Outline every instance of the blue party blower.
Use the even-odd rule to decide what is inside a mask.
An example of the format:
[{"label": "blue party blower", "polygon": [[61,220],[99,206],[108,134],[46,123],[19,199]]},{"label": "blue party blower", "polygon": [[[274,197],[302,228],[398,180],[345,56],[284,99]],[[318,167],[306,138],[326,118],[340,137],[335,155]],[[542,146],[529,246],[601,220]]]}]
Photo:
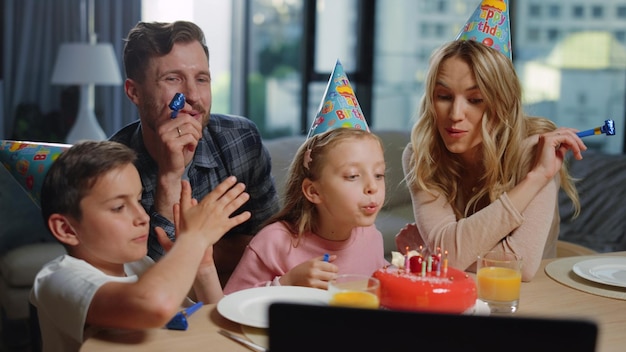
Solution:
[{"label": "blue party blower", "polygon": [[166,328],[173,330],[188,330],[188,324],[187,317],[191,316],[195,312],[203,306],[203,302],[199,302],[179,312],[167,323]]},{"label": "blue party blower", "polygon": [[602,126],[587,130],[578,132],[577,135],[580,137],[584,137],[593,135],[606,134],[607,136],[611,136],[615,135],[615,131],[614,120],[605,120],[605,124]]},{"label": "blue party blower", "polygon": [[173,119],[177,117],[178,112],[184,107],[185,103],[185,98],[183,93],[176,93],[172,99],[168,106],[172,110],[171,114],[171,118]]}]

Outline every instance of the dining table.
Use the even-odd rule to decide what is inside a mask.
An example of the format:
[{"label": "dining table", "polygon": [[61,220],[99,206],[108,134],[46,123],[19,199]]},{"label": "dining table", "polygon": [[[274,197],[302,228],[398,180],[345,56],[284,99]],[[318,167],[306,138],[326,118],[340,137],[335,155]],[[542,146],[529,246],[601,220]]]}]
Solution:
[{"label": "dining table", "polygon": [[[600,253],[596,255],[575,257],[544,259],[535,277],[529,282],[522,283],[518,311],[510,316],[549,318],[585,319],[595,322],[598,327],[597,351],[601,352],[626,351],[626,287],[613,290],[620,296],[612,297],[598,290],[599,294],[587,292],[580,279],[571,270],[572,263],[582,260],[615,256],[626,257],[626,251],[621,252]],[[246,327],[225,318],[218,312],[216,304],[207,304],[188,318],[189,326],[187,330],[171,330],[160,328],[132,331],[101,331],[85,341],[80,350],[85,352],[102,351],[123,351],[127,350],[138,351],[206,350],[217,351],[251,351],[247,347],[220,334],[218,330],[224,330],[245,338]],[[564,263],[567,267],[561,269],[563,277],[559,279],[553,272],[559,268],[547,271],[560,263]]]}]

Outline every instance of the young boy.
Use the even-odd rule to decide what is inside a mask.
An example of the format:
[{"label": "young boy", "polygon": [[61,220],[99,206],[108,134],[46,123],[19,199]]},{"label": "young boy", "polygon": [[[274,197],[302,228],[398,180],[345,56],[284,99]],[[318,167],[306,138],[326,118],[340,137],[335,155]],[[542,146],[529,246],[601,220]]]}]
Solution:
[{"label": "young boy", "polygon": [[100,328],[144,329],[164,326],[183,305],[192,286],[197,299],[206,303],[216,303],[223,295],[213,260],[213,245],[231,228],[246,221],[250,216],[249,211],[230,218],[232,213],[243,205],[249,198],[242,183],[237,183],[235,177],[228,178],[200,202],[191,198],[191,189],[187,181],[182,181],[181,202],[173,206],[177,238],[173,244],[162,229],[156,229],[159,239],[168,252],[157,264],[146,256],[150,217],[141,205],[142,186],[138,172],[133,163],[136,158],[134,151],[119,143],[110,141],[95,142],[89,141],[76,144],[66,151],[53,163],[44,180],[41,192],[41,209],[44,220],[54,237],[65,246],[67,253],[45,265],[35,279],[30,300],[37,307],[44,351],[78,351],[84,339]]}]

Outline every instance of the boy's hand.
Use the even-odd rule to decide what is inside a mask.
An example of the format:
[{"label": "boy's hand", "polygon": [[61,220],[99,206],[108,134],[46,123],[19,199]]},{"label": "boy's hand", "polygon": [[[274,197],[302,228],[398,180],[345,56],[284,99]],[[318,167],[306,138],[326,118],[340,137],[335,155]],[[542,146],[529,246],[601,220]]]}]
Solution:
[{"label": "boy's hand", "polygon": [[[160,227],[155,227],[155,232],[157,236],[157,239],[159,243],[167,254],[174,244],[174,241],[170,239],[167,233]],[[192,199],[192,203],[193,205],[197,204],[197,200],[196,199]]]},{"label": "boy's hand", "polygon": [[249,194],[245,192],[245,185],[242,183],[237,183],[235,177],[231,176],[220,184],[199,202],[191,197],[191,188],[188,181],[183,180],[181,186],[182,186],[180,203],[174,205],[174,217],[177,236],[186,235],[206,236],[208,246],[212,245],[218,241],[227,231],[249,219],[251,215],[248,211],[244,212],[233,217],[230,216],[245,203],[249,200]]}]

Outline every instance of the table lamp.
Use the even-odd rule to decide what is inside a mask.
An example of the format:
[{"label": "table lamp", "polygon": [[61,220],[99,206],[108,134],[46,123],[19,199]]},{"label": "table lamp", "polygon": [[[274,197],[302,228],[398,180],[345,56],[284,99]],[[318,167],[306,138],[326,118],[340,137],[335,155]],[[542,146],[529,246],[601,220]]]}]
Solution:
[{"label": "table lamp", "polygon": [[112,45],[108,43],[98,43],[78,42],[74,43],[61,43],[51,79],[52,84],[67,85],[80,85],[80,100],[78,114],[73,125],[66,138],[66,143],[73,144],[79,140],[89,139],[94,140],[105,140],[106,136],[99,124],[94,113],[94,85],[120,85],[122,81],[118,65]]}]

